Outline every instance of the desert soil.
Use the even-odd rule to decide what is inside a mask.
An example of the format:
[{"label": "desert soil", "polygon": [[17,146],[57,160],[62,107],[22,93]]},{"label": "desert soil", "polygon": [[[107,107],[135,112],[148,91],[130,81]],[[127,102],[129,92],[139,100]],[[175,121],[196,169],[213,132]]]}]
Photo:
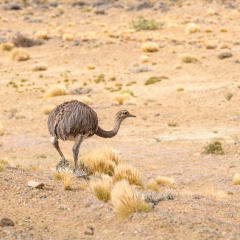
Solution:
[{"label": "desert soil", "polygon": [[[37,31],[46,30],[49,37],[42,45],[26,48],[30,55],[30,59],[25,61],[12,61],[6,51],[0,52],[0,118],[4,128],[4,135],[0,136],[0,158],[10,162],[11,166],[0,172],[0,218],[7,217],[14,221],[15,227],[0,227],[0,239],[175,239],[240,239],[240,185],[233,185],[233,176],[240,171],[240,153],[238,144],[234,145],[234,137],[239,137],[240,111],[239,107],[240,99],[239,79],[240,45],[240,2],[178,1],[165,1],[166,5],[159,9],[127,10],[130,6],[140,3],[118,1],[124,8],[109,7],[110,5],[95,7],[89,2],[81,7],[73,7],[71,1],[59,1],[57,6],[44,8],[33,3],[25,7],[21,2],[22,10],[6,10],[2,8],[9,4],[2,1],[0,13],[0,33],[1,41],[9,41],[18,32],[32,38]],[[160,176],[175,178],[176,188],[161,187],[157,194],[171,193],[175,200],[163,200],[149,213],[136,212],[124,220],[117,219],[110,201],[106,203],[99,200],[92,193],[88,180],[76,178],[70,191],[64,190],[62,182],[54,180],[51,175],[51,170],[61,158],[51,144],[47,126],[47,116],[41,112],[42,108],[49,105],[57,105],[73,99],[81,100],[83,96],[89,96],[94,102],[90,105],[98,114],[100,126],[105,129],[112,129],[115,113],[124,108],[138,117],[125,120],[117,136],[111,139],[104,139],[94,136],[83,143],[80,152],[83,154],[97,147],[106,146],[113,147],[120,153],[122,162],[135,166],[140,172],[144,181]],[[163,29],[148,31],[134,31],[129,24],[140,16],[164,23]],[[47,98],[43,95],[52,86],[58,83],[67,86],[69,91],[77,88],[90,89],[89,93],[76,95],[70,94]],[[203,147],[215,139],[223,143],[224,155],[203,154]],[[121,105],[112,99],[123,90],[130,90],[135,95]],[[141,50],[141,44],[147,41],[156,42],[160,49],[156,52],[144,54]],[[194,63],[183,63],[179,56],[184,53],[196,55],[198,61]],[[199,25],[200,31],[192,34],[185,34],[185,28],[190,22]],[[149,77],[165,76],[169,78],[151,85],[143,84]],[[65,155],[71,155],[72,142],[59,142]],[[44,189],[33,189],[27,186],[29,180],[45,183]],[[49,67],[44,71],[32,71],[32,67],[44,61]],[[232,52],[232,57],[220,60],[217,55],[223,51]],[[62,36],[65,32],[73,35],[75,41],[63,41]],[[149,71],[136,73],[132,69],[138,67],[142,68],[142,63]],[[97,83],[93,81],[101,74],[105,74],[105,82]],[[85,235],[87,225],[94,228],[94,235]],[[143,55],[149,56],[149,62],[141,63],[139,59]],[[36,171],[20,166],[40,166]],[[234,94],[229,102],[225,96],[230,92]],[[121,89],[115,92],[116,84],[122,84]],[[214,49],[206,49],[209,43],[214,44]],[[97,14],[99,9],[104,10],[106,14]],[[96,68],[88,69],[88,64],[93,64]],[[15,82],[16,87],[8,82]],[[212,31],[204,31],[209,27]],[[219,28],[226,28],[223,32]],[[108,80],[115,77],[115,81]]]}]

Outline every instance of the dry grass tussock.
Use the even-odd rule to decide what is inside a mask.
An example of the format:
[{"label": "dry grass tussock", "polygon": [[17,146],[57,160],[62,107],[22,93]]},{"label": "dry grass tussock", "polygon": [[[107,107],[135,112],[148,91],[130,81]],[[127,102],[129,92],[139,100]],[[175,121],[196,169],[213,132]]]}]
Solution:
[{"label": "dry grass tussock", "polygon": [[236,185],[240,185],[240,174],[238,173],[236,173],[233,178],[233,183]]},{"label": "dry grass tussock", "polygon": [[0,172],[5,170],[5,166],[0,164]]},{"label": "dry grass tussock", "polygon": [[48,89],[44,96],[45,98],[57,96],[66,95],[68,94],[68,91],[64,85],[54,85],[56,86],[52,86],[49,90]]},{"label": "dry grass tussock", "polygon": [[217,188],[211,187],[207,187],[207,188],[200,190],[200,194],[218,199],[228,198],[229,197],[227,193],[225,191],[216,189]]},{"label": "dry grass tussock", "polygon": [[113,205],[114,210],[117,216],[123,219],[127,217],[131,214],[135,212],[147,212],[151,211],[152,207],[146,202],[143,199],[136,190],[136,188],[135,187],[130,185],[126,180],[122,180],[122,181],[116,183],[113,188],[111,192],[111,201]]},{"label": "dry grass tussock", "polygon": [[112,99],[112,100],[117,102],[119,105],[123,105],[124,101],[131,99],[129,98],[131,97],[127,94],[119,94],[115,95]]},{"label": "dry grass tussock", "polygon": [[186,54],[181,54],[179,58],[180,58],[180,60],[184,63],[194,63],[198,62],[198,60],[197,56],[196,56],[192,54],[184,53]]},{"label": "dry grass tussock", "polygon": [[64,189],[66,190],[70,190],[71,188],[72,183],[74,176],[72,170],[68,169],[64,170],[63,169],[57,170],[54,168],[52,170],[52,177],[53,175],[54,179],[59,180],[63,180],[64,184]]},{"label": "dry grass tussock", "polygon": [[37,39],[30,38],[20,33],[17,33],[12,39],[12,43],[17,47],[29,47],[41,45],[44,43],[41,40]]},{"label": "dry grass tussock", "polygon": [[47,70],[48,66],[48,64],[44,62],[39,62],[41,63],[38,63],[34,66],[32,67],[32,71],[42,71]]},{"label": "dry grass tussock", "polygon": [[10,165],[10,163],[6,160],[4,159],[0,159],[0,165]]},{"label": "dry grass tussock", "polygon": [[78,102],[79,101],[88,105],[90,105],[94,103],[93,99],[89,97],[85,96],[82,96],[78,98]]},{"label": "dry grass tussock", "polygon": [[161,186],[175,187],[176,185],[176,183],[174,179],[169,177],[160,176],[155,179],[155,180],[158,185]]},{"label": "dry grass tussock", "polygon": [[113,179],[114,182],[121,181],[119,180],[126,179],[131,184],[139,185],[139,186],[143,187],[143,184],[140,173],[139,172],[135,167],[129,165],[123,164],[119,164],[115,169]]},{"label": "dry grass tussock", "polygon": [[144,63],[149,62],[150,59],[149,56],[145,55],[142,55],[140,58],[140,62]]},{"label": "dry grass tussock", "polygon": [[87,69],[92,70],[96,68],[97,67],[93,64],[88,64],[87,67]]},{"label": "dry grass tussock", "polygon": [[104,148],[98,148],[84,155],[83,155],[82,159],[83,163],[87,166],[89,171],[93,173],[100,172],[100,173],[104,173],[109,175],[113,175],[114,169],[116,166],[120,161],[120,159],[118,153],[114,150],[110,148]]},{"label": "dry grass tussock", "polygon": [[98,180],[93,180],[90,182],[90,186],[95,196],[100,200],[107,202],[109,199],[110,201],[110,194],[112,187],[112,182],[106,179],[96,179]]},{"label": "dry grass tussock", "polygon": [[153,42],[146,42],[142,44],[141,49],[143,52],[157,52],[159,49],[158,44]]},{"label": "dry grass tussock", "polygon": [[24,61],[29,59],[30,58],[30,54],[29,53],[26,49],[20,48],[14,48],[10,53],[10,59],[14,61]]},{"label": "dry grass tussock", "polygon": [[3,51],[10,51],[14,48],[14,44],[10,42],[5,42],[0,44],[0,49]]},{"label": "dry grass tussock", "polygon": [[188,34],[199,32],[200,32],[200,28],[197,24],[191,23],[187,25],[185,29],[185,33]]},{"label": "dry grass tussock", "polygon": [[4,135],[4,128],[2,122],[0,120],[0,136]]},{"label": "dry grass tussock", "polygon": [[38,39],[42,39],[46,40],[49,39],[48,32],[45,30],[41,30],[37,32],[36,32],[34,36],[34,37]]},{"label": "dry grass tussock", "polygon": [[154,179],[150,179],[146,184],[146,188],[149,189],[150,189],[154,191],[158,191],[159,190],[159,186],[155,180]]},{"label": "dry grass tussock", "polygon": [[44,106],[41,110],[42,113],[47,115],[57,106],[51,105],[47,105],[49,106]]},{"label": "dry grass tussock", "polygon": [[74,38],[72,34],[68,33],[64,34],[63,33],[62,39],[65,41],[73,41]]}]

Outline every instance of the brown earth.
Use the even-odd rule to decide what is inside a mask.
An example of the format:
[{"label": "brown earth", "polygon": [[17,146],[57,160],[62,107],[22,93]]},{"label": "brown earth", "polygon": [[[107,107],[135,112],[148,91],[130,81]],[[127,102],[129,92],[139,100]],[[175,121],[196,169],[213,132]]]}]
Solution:
[{"label": "brown earth", "polygon": [[[18,31],[33,38],[36,31],[47,29],[50,38],[43,45],[27,48],[31,58],[26,61],[19,62],[10,60],[8,52],[0,52],[0,118],[6,133],[0,137],[0,158],[8,160],[13,166],[20,164],[27,166],[39,165],[40,169],[36,171],[12,167],[0,172],[0,218],[7,217],[15,222],[15,227],[0,227],[0,239],[7,239],[240,239],[240,185],[234,185],[232,181],[234,174],[240,171],[240,158],[238,145],[234,145],[233,136],[239,136],[240,109],[239,68],[240,55],[239,2],[222,3],[198,1],[184,1],[180,4],[168,2],[169,11],[148,9],[140,11],[129,11],[119,8],[108,8],[105,15],[97,15],[88,6],[78,9],[62,1],[57,8],[38,8],[34,5],[19,11],[0,10],[0,36],[9,39]],[[59,156],[51,144],[47,128],[47,116],[41,112],[42,107],[52,104],[56,106],[62,102],[74,99],[81,99],[80,95],[67,95],[49,98],[43,98],[44,91],[56,83],[67,84],[69,90],[80,87],[93,89],[88,95],[95,102],[90,106],[97,112],[102,129],[111,129],[115,113],[122,109],[128,109],[137,118],[125,120],[117,136],[111,139],[102,139],[96,136],[82,143],[81,154],[100,146],[111,146],[121,153],[122,162],[135,166],[141,173],[144,180],[160,176],[173,177],[178,185],[175,189],[161,188],[158,194],[171,193],[175,200],[163,200],[149,213],[135,213],[125,220],[119,220],[114,213],[111,203],[100,202],[92,193],[88,180],[75,178],[72,191],[65,191],[61,182],[51,179],[51,169],[59,160]],[[144,41],[155,41],[160,47],[158,52],[146,53],[150,59],[148,72],[134,73],[130,71],[142,55],[141,46]],[[165,23],[162,30],[134,32],[128,25],[140,15]],[[121,83],[123,90],[130,89],[135,96],[120,106],[111,99],[119,92],[111,92],[108,88],[114,88]],[[209,155],[201,154],[205,145],[215,139],[221,139],[225,153],[221,155]],[[196,54],[198,63],[183,63],[178,57],[183,53]],[[68,32],[73,34],[75,40],[80,40],[80,45],[72,47],[71,42],[61,40],[61,34]],[[185,29],[188,23],[196,23],[202,31],[186,35]],[[151,85],[143,85],[149,77],[163,76],[170,78]],[[29,179],[45,183],[44,189],[32,189],[27,186]],[[48,69],[42,72],[30,70],[39,62],[48,63]],[[71,154],[72,142],[60,142],[64,154]],[[223,50],[231,52],[233,57],[220,60],[217,56]],[[106,82],[96,83],[92,80],[104,73]],[[91,225],[95,230],[92,236],[83,233]],[[216,49],[206,49],[207,42],[215,42]],[[215,189],[221,190],[227,193],[225,197],[217,196]],[[229,102],[225,97],[226,92],[233,92],[233,97]],[[93,64],[97,67],[92,70],[87,69],[87,64]],[[213,30],[209,34],[203,30],[208,26]],[[220,27],[225,27],[228,32],[219,32]],[[56,30],[58,26],[62,26],[62,33]],[[14,89],[11,81],[19,86]],[[115,76],[116,81],[107,81]],[[174,28],[167,24],[176,23]],[[136,83],[126,87],[132,81]],[[175,122],[176,126],[168,126]],[[210,194],[205,191],[210,188]],[[12,114],[17,109],[16,115]]]}]

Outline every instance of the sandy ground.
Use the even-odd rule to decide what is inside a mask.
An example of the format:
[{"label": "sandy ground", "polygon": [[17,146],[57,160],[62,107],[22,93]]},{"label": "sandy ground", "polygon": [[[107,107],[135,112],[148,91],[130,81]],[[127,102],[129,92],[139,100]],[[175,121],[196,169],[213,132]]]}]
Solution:
[{"label": "sandy ground", "polygon": [[[0,10],[0,36],[9,40],[18,31],[32,38],[37,31],[46,30],[49,37],[42,46],[34,46],[27,49],[31,57],[26,61],[12,61],[6,51],[0,51],[0,119],[4,127],[4,135],[0,136],[0,158],[8,160],[13,165],[0,173],[0,217],[8,217],[14,221],[15,227],[0,227],[0,239],[178,239],[240,239],[239,221],[240,213],[240,186],[232,183],[233,176],[240,171],[240,158],[239,145],[234,145],[233,136],[238,137],[240,116],[239,104],[240,100],[239,77],[240,46],[239,27],[240,14],[238,1],[232,2],[232,7],[226,3],[215,3],[183,1],[174,3],[167,2],[170,10],[166,11],[148,9],[137,11],[127,11],[127,2],[121,2],[125,8],[109,8],[104,15],[94,14],[95,9],[88,6],[79,9],[66,2],[60,3],[58,7],[40,8],[33,5],[20,11]],[[120,152],[122,162],[135,166],[141,173],[144,181],[159,176],[165,176],[175,178],[177,188],[161,187],[158,194],[169,193],[174,196],[174,200],[163,200],[149,213],[135,213],[125,220],[119,220],[114,213],[111,203],[103,203],[93,195],[88,180],[75,178],[71,192],[64,190],[61,182],[54,180],[51,176],[51,169],[59,160],[58,154],[51,144],[47,126],[47,116],[40,111],[44,106],[55,105],[74,99],[81,100],[82,96],[89,96],[93,101],[91,107],[98,113],[100,127],[109,130],[113,127],[115,113],[124,108],[138,117],[125,120],[117,136],[111,139],[102,139],[96,136],[83,142],[80,153],[82,154],[100,146],[110,146]],[[81,95],[67,95],[48,98],[44,98],[44,92],[57,83],[67,85],[69,91],[80,87],[92,89],[90,93]],[[164,23],[163,29],[150,31],[133,31],[128,25],[140,15]],[[224,155],[202,155],[203,147],[214,139],[218,139],[223,143]],[[131,90],[134,95],[120,107],[112,98],[123,90]],[[150,71],[137,73],[130,71],[137,64],[141,65],[139,58],[143,55],[148,55],[150,60],[146,64]],[[141,48],[142,42],[151,41],[158,44],[159,51],[152,53],[142,53]],[[194,54],[199,59],[197,63],[183,63],[179,57],[182,53]],[[151,85],[143,85],[147,78],[155,76],[165,76],[169,78]],[[33,189],[26,186],[29,179],[45,183],[44,189]],[[79,46],[72,46],[72,41],[65,41],[60,37],[65,33],[71,33],[79,42]],[[190,23],[196,23],[200,28],[200,32],[185,34],[185,28]],[[67,155],[71,155],[72,142],[60,142],[63,152]],[[48,68],[44,71],[31,71],[32,67],[41,62],[48,63]],[[15,168],[16,164],[40,166],[37,171]],[[223,51],[231,52],[233,56],[222,60],[218,58],[218,54]],[[93,236],[83,234],[89,225],[95,228]],[[95,83],[94,79],[101,74],[105,75],[106,82]],[[114,93],[108,89],[116,89],[116,84],[122,84],[122,89]],[[224,96],[230,91],[234,94],[229,102]],[[216,194],[216,190],[223,190],[226,194],[225,198]],[[209,43],[215,43],[216,49],[206,49]],[[90,64],[95,65],[95,69],[90,70],[86,67]],[[219,28],[226,28],[227,32],[221,32]],[[9,82],[13,82],[19,87],[15,88]],[[211,28],[212,32],[206,32],[205,28]],[[116,81],[107,81],[114,77]],[[175,122],[177,126],[168,126]]]}]

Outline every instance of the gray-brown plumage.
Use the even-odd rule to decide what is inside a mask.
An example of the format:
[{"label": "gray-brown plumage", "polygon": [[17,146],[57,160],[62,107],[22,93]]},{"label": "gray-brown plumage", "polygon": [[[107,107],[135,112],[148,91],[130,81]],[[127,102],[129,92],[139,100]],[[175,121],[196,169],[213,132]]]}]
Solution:
[{"label": "gray-brown plumage", "polygon": [[80,146],[83,140],[94,135],[95,134],[101,137],[105,138],[109,138],[114,137],[117,133],[123,120],[128,117],[135,117],[126,110],[122,110],[117,113],[115,119],[115,125],[111,131],[106,131],[98,126],[98,118],[96,112],[91,108],[85,104],[76,100],[69,101],[62,104],[53,109],[48,118],[48,126],[49,132],[52,136],[51,142],[58,152],[62,158],[60,162],[56,167],[64,166],[68,166],[68,163],[63,154],[60,148],[58,143],[58,139],[74,141],[75,143],[72,150],[73,152],[75,168],[74,170],[77,171],[78,169],[78,157]]}]

